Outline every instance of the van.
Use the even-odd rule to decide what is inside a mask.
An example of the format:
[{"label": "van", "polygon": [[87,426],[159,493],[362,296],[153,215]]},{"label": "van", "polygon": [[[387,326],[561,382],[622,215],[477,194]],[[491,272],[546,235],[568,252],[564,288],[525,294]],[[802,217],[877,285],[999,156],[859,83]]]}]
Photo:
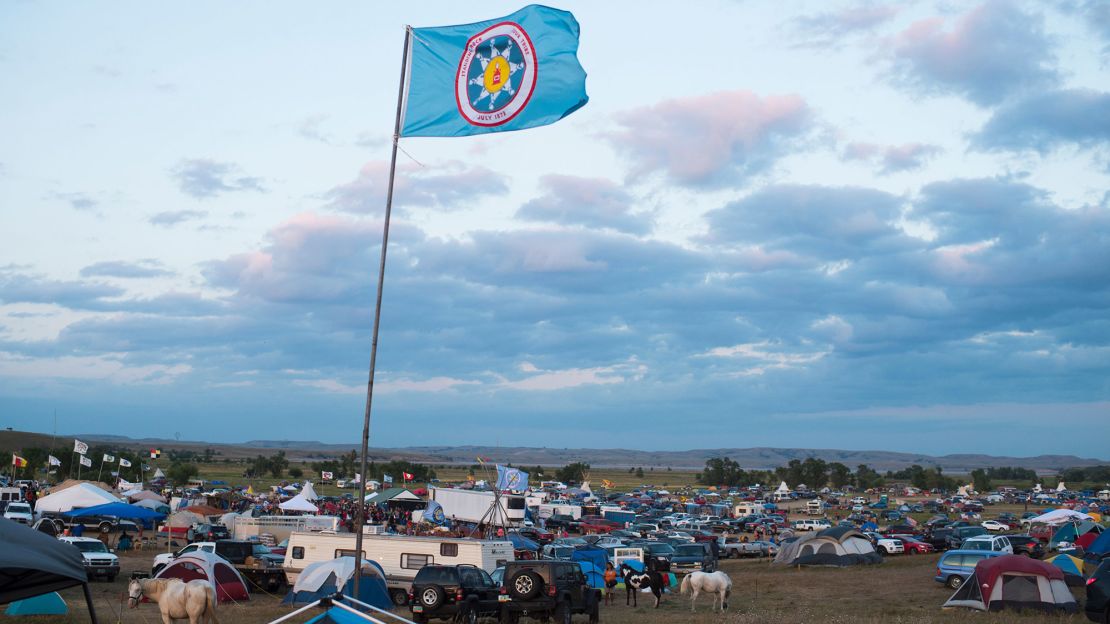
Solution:
[{"label": "van", "polygon": [[[465,538],[447,538],[416,536],[364,534],[362,557],[378,563],[384,571],[390,596],[398,607],[407,603],[409,590],[418,571],[425,565],[434,564],[454,565],[461,564],[475,565],[489,573],[504,563],[515,559],[512,542],[503,540],[484,540]],[[317,533],[294,531],[289,539],[283,565],[288,584],[292,586],[307,565],[320,561],[329,561],[342,556],[354,556],[356,535],[352,533]]]},{"label": "van", "polygon": [[958,549],[945,552],[939,559],[934,580],[952,589],[957,589],[970,577],[978,563],[985,559],[1000,556],[1007,554],[1002,552]]}]

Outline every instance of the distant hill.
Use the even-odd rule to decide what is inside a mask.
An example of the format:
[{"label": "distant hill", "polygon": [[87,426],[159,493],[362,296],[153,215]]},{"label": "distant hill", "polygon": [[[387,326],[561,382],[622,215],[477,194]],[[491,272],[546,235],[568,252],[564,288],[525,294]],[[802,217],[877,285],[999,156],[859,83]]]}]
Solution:
[{"label": "distant hill", "polygon": [[[595,467],[670,467],[676,469],[701,469],[710,457],[730,457],[746,469],[769,469],[784,465],[794,459],[803,460],[809,457],[844,463],[853,469],[861,463],[881,471],[901,469],[910,465],[937,466],[950,473],[966,473],[977,468],[1019,466],[1043,472],[1057,471],[1064,468],[1106,464],[1110,461],[1069,455],[1043,455],[1032,457],[995,456],[983,454],[955,454],[939,456],[888,451],[784,448],[722,448],[675,451],[645,451],[629,449],[604,449],[472,446],[433,446],[371,449],[371,458],[376,461],[399,459],[425,463],[450,464],[474,464],[478,456],[488,457],[497,462],[525,465],[561,466],[571,462],[584,461]],[[335,444],[314,441],[256,440],[232,444],[150,438],[136,439],[118,435],[90,434],[58,435],[58,444],[69,447],[74,437],[93,444],[103,444],[131,450],[153,448],[201,451],[210,447],[222,458],[242,458],[284,450],[292,461],[306,461],[334,457],[357,448],[357,443]],[[0,452],[16,451],[23,447],[49,446],[52,435],[14,431],[0,431]]]}]

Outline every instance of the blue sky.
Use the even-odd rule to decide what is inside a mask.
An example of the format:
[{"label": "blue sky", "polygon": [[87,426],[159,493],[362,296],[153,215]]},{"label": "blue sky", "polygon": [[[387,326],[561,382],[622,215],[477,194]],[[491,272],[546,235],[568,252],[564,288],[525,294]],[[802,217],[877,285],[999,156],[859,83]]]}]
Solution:
[{"label": "blue sky", "polygon": [[[527,131],[456,139],[403,139],[386,285],[371,444],[383,446],[483,443],[659,449],[776,446],[1012,454],[1069,453],[1105,458],[1110,420],[1110,9],[1098,0],[1051,3],[705,2],[681,8],[666,2],[563,3],[579,19],[590,104],[555,125]],[[265,438],[356,442],[361,426],[380,229],[404,24],[435,26],[499,17],[522,5],[452,3],[192,3],[185,5],[8,2],[0,8],[0,310],[0,409],[4,426],[49,432],[57,409],[60,430],[232,441]]]}]

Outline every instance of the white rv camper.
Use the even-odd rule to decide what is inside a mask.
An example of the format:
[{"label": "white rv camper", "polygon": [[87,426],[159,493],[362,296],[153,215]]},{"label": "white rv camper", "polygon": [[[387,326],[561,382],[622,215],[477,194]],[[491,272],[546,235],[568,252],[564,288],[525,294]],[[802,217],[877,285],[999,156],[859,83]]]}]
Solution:
[{"label": "white rv camper", "polygon": [[494,492],[448,488],[431,487],[429,491],[429,498],[441,504],[445,518],[472,523],[481,523],[499,525],[520,525],[525,517],[526,505],[525,496],[502,494],[500,498],[501,513],[496,513],[494,506]]},{"label": "white rv camper", "polygon": [[[514,550],[511,542],[505,541],[458,538],[421,537],[363,534],[363,558],[377,562],[385,572],[388,589],[396,604],[403,604],[416,574],[421,567],[434,563],[448,565],[465,564],[477,566],[488,572],[494,571],[498,566],[514,559]],[[309,564],[345,556],[354,556],[356,535],[352,533],[322,533],[294,532],[289,540],[283,566],[289,585],[294,585],[301,571]]]}]

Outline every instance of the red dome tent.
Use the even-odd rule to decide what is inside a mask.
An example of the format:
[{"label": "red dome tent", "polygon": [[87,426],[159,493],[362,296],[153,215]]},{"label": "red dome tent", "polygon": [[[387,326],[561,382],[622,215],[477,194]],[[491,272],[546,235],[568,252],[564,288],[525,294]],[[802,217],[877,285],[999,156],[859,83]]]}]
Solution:
[{"label": "red dome tent", "polygon": [[214,588],[219,602],[235,601],[240,602],[249,600],[249,593],[245,581],[235,568],[225,560],[215,554],[202,551],[194,551],[177,558],[158,573],[155,578],[178,578],[186,582],[197,579],[209,582]]},{"label": "red dome tent", "polygon": [[985,611],[997,611],[1005,609],[1033,609],[1051,612],[1058,611],[1075,612],[1079,609],[1074,597],[1066,584],[1063,571],[1054,565],[1022,556],[1006,555],[999,557],[984,559],[977,564],[974,573],[944,604],[944,608],[962,607]]}]

